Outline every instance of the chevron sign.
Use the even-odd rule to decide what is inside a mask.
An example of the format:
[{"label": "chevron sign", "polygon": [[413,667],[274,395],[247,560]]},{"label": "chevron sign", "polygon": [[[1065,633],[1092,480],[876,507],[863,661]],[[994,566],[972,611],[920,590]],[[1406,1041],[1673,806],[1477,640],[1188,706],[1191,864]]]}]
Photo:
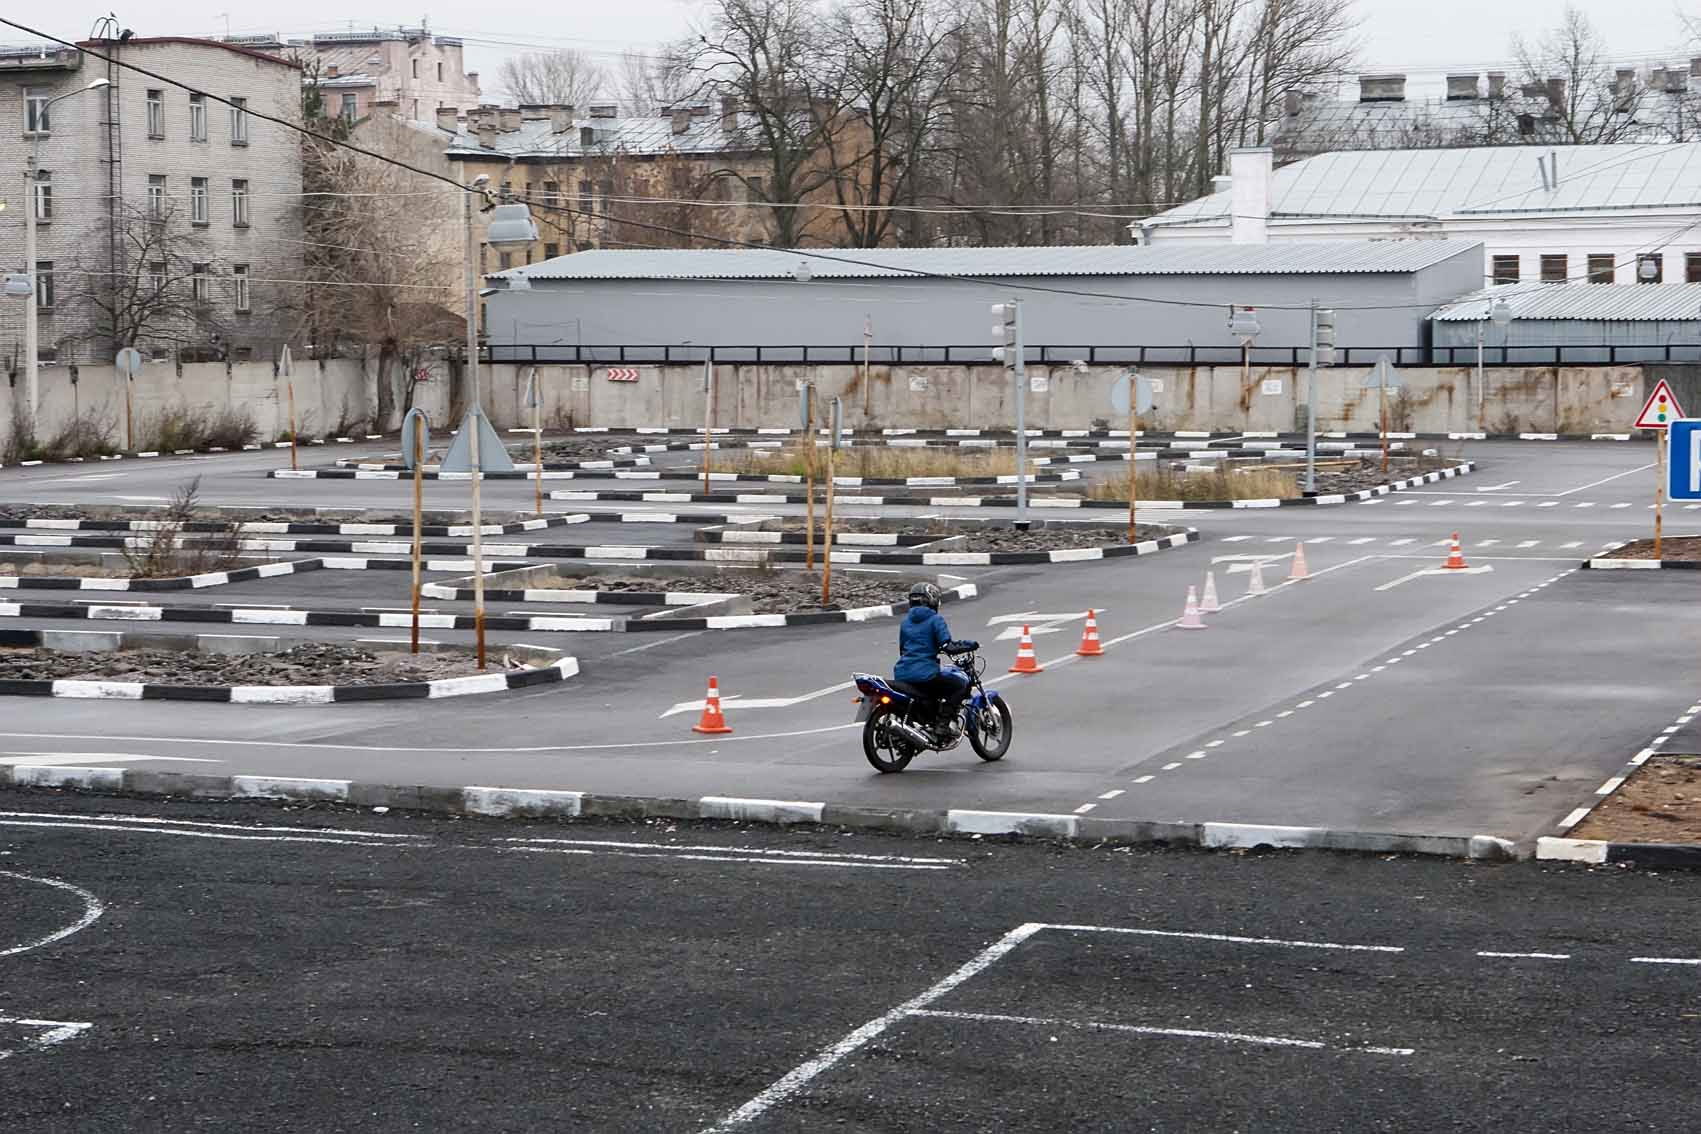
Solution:
[{"label": "chevron sign", "polygon": [[613,382],[635,382],[639,380],[641,372],[639,368],[633,367],[608,367],[604,372],[607,380]]}]

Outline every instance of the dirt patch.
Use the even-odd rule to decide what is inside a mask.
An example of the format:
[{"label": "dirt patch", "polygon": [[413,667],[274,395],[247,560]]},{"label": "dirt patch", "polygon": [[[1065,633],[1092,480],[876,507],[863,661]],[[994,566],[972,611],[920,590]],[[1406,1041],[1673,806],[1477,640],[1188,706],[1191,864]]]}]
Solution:
[{"label": "dirt patch", "polygon": [[1593,810],[1583,822],[1569,832],[1567,837],[1629,843],[1701,843],[1701,757],[1653,757],[1635,773],[1615,793]]},{"label": "dirt patch", "polygon": [[[856,447],[838,452],[833,461],[835,477],[889,478],[928,477],[984,477],[1014,474],[1017,466],[1014,450],[936,449],[921,447]],[[810,462],[808,447],[794,444],[778,449],[756,449],[717,454],[711,458],[711,471],[730,473],[805,476]],[[827,468],[827,448],[819,445],[814,454],[814,476],[824,479]]]},{"label": "dirt patch", "polygon": [[[1383,474],[1379,457],[1361,460],[1356,466],[1342,465],[1332,460],[1326,465],[1320,461],[1316,478],[1317,492],[1321,494],[1335,494],[1360,491],[1403,480],[1453,465],[1454,461],[1438,457],[1419,457],[1391,458],[1388,473]],[[1301,467],[1293,471],[1296,485],[1304,484],[1303,456],[1298,463]]]},{"label": "dirt patch", "polygon": [[912,581],[900,575],[889,581],[877,581],[837,569],[832,578],[832,604],[822,607],[820,574],[803,571],[777,571],[720,572],[710,575],[633,577],[619,576],[579,576],[532,583],[533,587],[547,589],[593,589],[615,591],[654,592],[663,591],[747,595],[755,613],[801,613],[887,605],[904,601]]},{"label": "dirt patch", "polygon": [[[1125,525],[1117,527],[1057,527],[1035,528],[1024,532],[1009,528],[987,528],[943,538],[940,543],[928,545],[920,550],[927,552],[1004,552],[1061,550],[1117,546],[1127,544],[1127,529]],[[1154,539],[1173,533],[1173,528],[1140,524],[1136,533],[1138,540]]]},{"label": "dirt patch", "polygon": [[17,520],[32,519],[75,519],[82,518],[88,510],[71,507],[27,504],[0,504],[0,519]]},{"label": "dirt patch", "polygon": [[[1660,557],[1661,561],[1681,561],[1690,562],[1701,561],[1701,536],[1670,536],[1663,538]],[[1652,539],[1640,539],[1602,555],[1597,558],[1651,560],[1654,556]]]},{"label": "dirt patch", "polygon": [[[628,437],[576,438],[544,442],[543,453],[545,463],[605,459],[611,456],[628,456],[613,451],[630,448],[642,449],[644,445],[662,443],[667,439],[644,435],[636,438]],[[515,458],[530,461],[533,455],[533,448],[529,444],[511,448]]]},{"label": "dirt patch", "polygon": [[[108,680],[157,684],[225,686],[238,685],[365,685],[422,681],[476,674],[476,661],[470,653],[448,652],[415,655],[374,651],[334,644],[304,644],[285,652],[231,657],[161,649],[147,649],[105,653],[71,653],[35,648],[0,648],[0,678],[33,680],[64,679]],[[491,669],[501,669],[499,651]]]},{"label": "dirt patch", "polygon": [[131,577],[126,569],[89,563],[30,563],[19,565],[0,563],[0,576],[11,575],[22,577],[121,578]]}]

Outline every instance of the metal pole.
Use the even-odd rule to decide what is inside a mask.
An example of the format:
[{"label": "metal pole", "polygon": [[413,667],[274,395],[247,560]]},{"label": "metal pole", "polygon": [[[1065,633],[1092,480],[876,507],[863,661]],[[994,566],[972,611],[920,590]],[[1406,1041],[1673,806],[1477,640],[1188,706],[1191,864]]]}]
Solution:
[{"label": "metal pole", "polygon": [[[822,608],[829,606],[831,590],[831,569],[833,550],[833,511],[835,491],[835,458],[836,444],[830,444],[827,457],[827,475],[824,516],[822,561],[823,565],[821,599]],[[832,441],[837,441],[836,433]]]},{"label": "metal pole", "polygon": [[1381,471],[1386,477],[1389,467],[1388,438],[1388,424],[1386,402],[1386,383],[1388,375],[1379,368],[1378,372],[1379,382],[1379,412],[1381,439]]},{"label": "metal pole", "polygon": [[1015,309],[1014,377],[1016,386],[1015,399],[1017,513],[1017,525],[1025,529],[1028,521],[1026,472],[1027,466],[1027,443],[1025,425],[1025,400],[1027,385],[1025,369],[1025,341],[1020,299],[1012,299]]},{"label": "metal pole", "polygon": [[470,429],[469,445],[473,539],[472,549],[474,588],[476,653],[478,670],[483,671],[486,665],[484,582],[484,565],[482,555],[482,521],[481,498],[482,465],[479,445],[482,421],[481,387],[477,344],[478,304],[473,199],[476,193],[469,188],[464,193],[466,316],[466,337],[467,363],[474,407],[466,420],[466,427]]},{"label": "metal pole", "polygon": [[1666,440],[1669,430],[1669,424],[1667,428],[1659,430],[1657,440],[1657,474],[1658,478],[1655,511],[1654,559],[1657,563],[1661,559],[1663,523],[1663,508],[1665,481]]},{"label": "metal pole", "polygon": [[1307,447],[1305,493],[1315,494],[1316,428],[1317,365],[1318,348],[1317,337],[1317,302],[1313,300],[1310,306],[1310,354],[1308,371],[1307,420]]},{"label": "metal pole", "polygon": [[543,466],[541,446],[541,380],[534,369],[532,376],[533,424],[534,436],[535,490],[535,512],[541,518],[543,514]]},{"label": "metal pole", "polygon": [[413,536],[411,554],[411,618],[410,653],[419,653],[419,628],[422,573],[422,501],[424,448],[423,427],[417,421],[414,432],[413,519]]},{"label": "metal pole", "polygon": [[710,492],[710,457],[712,445],[712,421],[714,413],[714,380],[712,353],[704,361],[705,423],[703,433],[703,493],[707,496]]},{"label": "metal pole", "polygon": [[804,395],[810,411],[805,415],[804,424],[807,440],[807,446],[805,459],[806,473],[806,571],[814,571],[815,523],[814,492],[817,451],[817,442],[813,421],[813,404],[812,389],[805,388]]},{"label": "metal pole", "polygon": [[295,403],[292,380],[286,378],[286,386],[289,410],[291,457],[291,470],[298,470],[298,455],[297,448],[298,442]]},{"label": "metal pole", "polygon": [[1484,403],[1484,355],[1485,321],[1479,318],[1477,327],[1476,344],[1477,357],[1476,364],[1476,425],[1478,431],[1486,431],[1482,419]]},{"label": "metal pole", "polygon": [[26,419],[30,432],[34,433],[39,399],[38,360],[38,308],[40,284],[36,269],[37,245],[37,169],[39,134],[32,134],[26,165],[24,208],[25,216],[24,269],[31,281],[32,291],[25,301],[25,319],[24,356]]},{"label": "metal pole", "polygon": [[863,337],[863,360],[862,375],[864,394],[864,411],[863,426],[867,428],[871,415],[870,355],[872,332],[872,319],[871,314],[865,314],[865,319]]},{"label": "metal pole", "polygon": [[1136,503],[1137,499],[1137,442],[1139,415],[1136,399],[1138,395],[1137,386],[1139,378],[1133,374],[1129,375],[1130,414],[1130,452],[1128,537],[1128,544],[1137,543]]}]

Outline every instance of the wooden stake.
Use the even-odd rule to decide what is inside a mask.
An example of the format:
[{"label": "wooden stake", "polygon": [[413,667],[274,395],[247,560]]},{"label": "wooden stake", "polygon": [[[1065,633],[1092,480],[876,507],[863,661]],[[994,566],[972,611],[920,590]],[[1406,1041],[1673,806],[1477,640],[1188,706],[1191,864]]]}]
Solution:
[{"label": "wooden stake", "polygon": [[411,619],[410,652],[416,655],[419,651],[420,606],[422,575],[422,497],[424,452],[423,439],[424,428],[416,428],[414,434],[413,517],[412,563],[411,574]]},{"label": "wooden stake", "polygon": [[806,571],[814,571],[814,547],[815,515],[813,493],[815,481],[815,471],[817,451],[812,420],[807,431],[807,446],[805,458],[806,470]]},{"label": "wooden stake", "polygon": [[829,606],[831,589],[831,567],[833,540],[833,509],[835,490],[835,466],[834,449],[829,447],[827,458],[827,477],[822,558],[823,568],[822,593],[821,604],[823,608]]},{"label": "wooden stake", "polygon": [[533,393],[534,402],[533,411],[535,482],[535,514],[541,518],[543,514],[543,466],[541,448],[541,390],[534,386]]},{"label": "wooden stake", "polygon": [[[1130,415],[1130,438],[1129,509],[1127,542],[1132,545],[1137,542],[1136,502],[1137,498],[1137,453],[1138,409],[1131,404]],[[1130,379],[1130,394],[1131,402],[1136,393],[1132,386],[1138,379]]]},{"label": "wooden stake", "polygon": [[1379,402],[1381,445],[1381,470],[1386,478],[1389,468],[1388,427],[1386,401],[1386,374],[1381,374],[1379,384]]}]

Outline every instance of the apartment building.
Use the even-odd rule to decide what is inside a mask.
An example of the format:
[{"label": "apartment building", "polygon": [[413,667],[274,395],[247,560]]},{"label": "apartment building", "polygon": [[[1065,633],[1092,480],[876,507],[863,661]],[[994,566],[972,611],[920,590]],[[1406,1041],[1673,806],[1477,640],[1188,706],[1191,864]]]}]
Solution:
[{"label": "apartment building", "polygon": [[[276,56],[210,40],[165,37],[85,42],[81,49],[0,48],[0,197],[13,206],[0,213],[0,258],[6,270],[22,270],[25,207],[35,210],[39,357],[43,363],[108,362],[119,347],[134,345],[152,357],[191,360],[269,358],[288,337],[299,296],[302,260],[300,143],[293,131],[258,120],[251,111],[292,118],[300,106],[300,68]],[[0,363],[15,372],[22,348],[25,300],[0,300]],[[200,95],[127,69],[126,62],[183,83]],[[38,167],[34,184],[25,186],[25,166],[32,151]],[[96,78],[110,81],[106,88],[83,91]]]},{"label": "apartment building", "polygon": [[354,122],[365,118],[378,109],[420,122],[434,122],[439,108],[468,112],[480,106],[479,75],[464,71],[463,43],[460,39],[432,34],[427,26],[318,33],[306,38],[283,39],[276,36],[229,37],[225,41],[302,62],[309,78],[322,92],[327,113]]}]

